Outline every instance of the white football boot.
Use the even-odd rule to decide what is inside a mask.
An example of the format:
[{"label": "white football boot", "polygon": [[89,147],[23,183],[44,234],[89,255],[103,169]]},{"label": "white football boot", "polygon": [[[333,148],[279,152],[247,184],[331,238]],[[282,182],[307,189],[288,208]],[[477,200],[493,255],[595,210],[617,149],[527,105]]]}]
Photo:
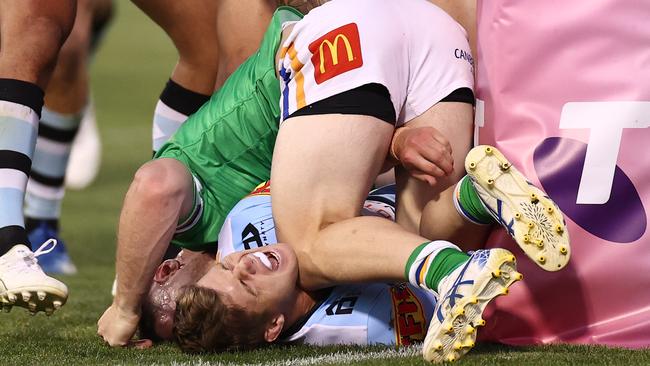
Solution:
[{"label": "white football boot", "polygon": [[531,183],[494,147],[482,145],[474,148],[468,153],[465,162],[465,168],[484,206],[494,219],[504,227],[526,254],[530,258],[543,269],[549,271],[557,271],[566,266],[570,257],[570,248],[568,232],[563,214],[558,207],[546,194]]},{"label": "white football boot", "polygon": [[[68,290],[65,284],[45,274],[38,264],[36,257],[49,252],[56,246],[56,241],[51,239],[46,242],[34,253],[25,245],[16,245],[8,252],[0,257],[0,306],[5,312],[9,312],[13,306],[25,307],[33,314],[43,310],[48,316],[67,302]],[[55,245],[47,250],[42,250],[51,244]]]},{"label": "white football boot", "polygon": [[80,125],[79,129],[72,144],[65,179],[65,186],[70,189],[79,190],[86,188],[94,181],[99,171],[101,163],[101,142],[96,122],[96,117],[94,104],[91,100],[85,110]]},{"label": "white football boot", "polygon": [[475,344],[477,333],[477,327],[484,326],[486,321],[482,319],[482,313],[489,302],[497,296],[508,294],[508,287],[524,277],[516,271],[515,257],[507,250],[498,248],[487,250],[479,250],[471,254],[470,258],[450,274],[441,280],[438,290],[439,300],[436,305],[434,311],[423,346],[423,355],[425,360],[435,363],[457,360],[469,351]]}]

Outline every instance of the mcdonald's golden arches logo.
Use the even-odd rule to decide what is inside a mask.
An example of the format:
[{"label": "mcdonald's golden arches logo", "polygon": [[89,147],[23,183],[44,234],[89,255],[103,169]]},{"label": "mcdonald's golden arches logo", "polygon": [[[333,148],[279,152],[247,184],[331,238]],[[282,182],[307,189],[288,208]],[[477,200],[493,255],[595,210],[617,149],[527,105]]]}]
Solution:
[{"label": "mcdonald's golden arches logo", "polygon": [[317,84],[321,83],[345,72],[361,67],[363,65],[358,28],[356,23],[350,23],[329,32],[313,42],[309,45],[309,49],[312,54],[311,60],[314,67],[314,77]]}]

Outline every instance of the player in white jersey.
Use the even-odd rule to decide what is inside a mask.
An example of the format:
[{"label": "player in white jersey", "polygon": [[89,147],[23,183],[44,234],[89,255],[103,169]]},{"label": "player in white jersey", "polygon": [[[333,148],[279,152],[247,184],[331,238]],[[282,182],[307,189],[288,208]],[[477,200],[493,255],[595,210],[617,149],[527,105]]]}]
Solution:
[{"label": "player in white jersey", "polygon": [[[278,341],[316,345],[348,344],[365,345],[383,344],[388,345],[406,345],[423,341],[435,304],[435,295],[408,284],[375,283],[370,284],[342,285],[321,291],[312,295],[315,301],[303,309],[295,322],[284,326]],[[271,209],[270,188],[268,184],[263,184],[236,205],[227,217],[219,237],[220,254],[223,258],[234,253],[259,249],[277,242]],[[186,283],[202,271],[195,271],[190,275],[171,280],[167,274],[177,276],[176,263],[167,260],[160,268],[174,267],[174,271],[159,271],[148,297],[148,304],[145,308],[145,335],[169,340],[171,333],[172,309],[165,309],[160,302],[164,297],[162,293],[171,293],[170,289],[165,287],[170,281],[175,281],[175,289]],[[364,203],[363,215],[383,217],[394,221],[395,207],[395,186],[391,185],[373,190]],[[181,261],[185,270],[202,269],[211,261],[211,256],[181,258],[175,261]],[[287,255],[293,254],[290,248],[284,247],[281,251]]]}]

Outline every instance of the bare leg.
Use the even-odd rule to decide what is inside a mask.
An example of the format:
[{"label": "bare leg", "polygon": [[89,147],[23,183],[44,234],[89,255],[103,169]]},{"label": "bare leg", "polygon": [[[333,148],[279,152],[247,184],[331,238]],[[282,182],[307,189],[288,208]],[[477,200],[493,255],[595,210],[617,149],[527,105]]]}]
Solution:
[{"label": "bare leg", "polygon": [[72,0],[60,0],[56,1],[40,0],[29,0],[17,2],[10,0],[1,0],[0,5],[0,28],[2,53],[0,57],[0,78],[10,78],[34,83],[42,89],[46,87],[52,74],[60,48],[71,31],[74,20],[76,2]]},{"label": "bare leg", "polygon": [[89,55],[93,9],[92,0],[78,0],[77,14],[72,32],[62,47],[57,63],[46,91],[45,106],[49,109],[64,114],[70,114],[79,113],[85,106],[88,101],[89,90],[88,59]]},{"label": "bare leg", "polygon": [[40,264],[46,272],[56,274],[75,274],[77,270],[67,254],[65,247],[59,236],[59,221],[64,193],[64,179],[72,142],[77,132],[85,106],[88,102],[89,88],[88,64],[93,10],[93,3],[89,0],[79,0],[74,26],[70,35],[62,47],[51,79],[46,90],[45,101],[39,129],[32,167],[32,172],[27,188],[24,211],[29,239],[33,244],[41,243],[50,238],[58,239],[58,246],[51,254],[41,259]]},{"label": "bare leg", "polygon": [[172,73],[172,79],[184,87],[197,93],[208,95],[212,94],[215,84],[218,67],[218,52],[217,35],[215,26],[217,1],[213,0],[199,0],[188,2],[181,2],[173,0],[133,0],[134,4],[142,10],[167,33],[179,52],[179,60]]},{"label": "bare leg", "polygon": [[398,225],[379,219],[358,217],[361,205],[384,161],[394,127],[373,117],[342,115],[320,115],[292,118],[286,121],[280,130],[275,149],[272,168],[272,189],[273,211],[280,240],[291,244],[296,250],[299,259],[301,285],[307,288],[317,288],[337,283],[376,280],[403,280],[406,261],[416,246],[423,243],[427,239],[407,232]]},{"label": "bare leg", "polygon": [[70,32],[74,21],[76,3],[72,0],[27,0],[23,1],[1,0],[0,5],[0,100],[0,171],[0,206],[2,210],[0,217],[0,302],[8,311],[13,306],[27,307],[31,312],[44,311],[50,313],[62,305],[67,300],[67,289],[64,284],[45,275],[34,259],[34,254],[25,245],[29,245],[24,227],[22,208],[27,180],[30,172],[39,117],[43,102],[43,92],[50,78],[61,46]]},{"label": "bare leg", "polygon": [[[393,130],[392,126],[373,117],[344,115],[320,115],[288,118],[281,127],[275,148],[272,169],[272,200],[278,238],[294,247],[298,256],[300,285],[309,290],[347,282],[382,281],[399,281],[408,280],[437,291],[440,296],[424,345],[425,360],[454,360],[469,350],[475,343],[475,327],[484,324],[481,315],[487,304],[496,296],[507,293],[507,288],[522,276],[514,270],[514,257],[506,250],[479,251],[469,258],[454,250],[436,251],[437,242],[418,248],[426,239],[404,229],[399,225],[379,218],[357,217],[359,208],[383,162]],[[429,271],[434,262],[444,267],[444,256],[456,256],[456,264],[443,269],[444,273],[429,277]],[[432,251],[421,256],[424,247]],[[426,267],[426,274],[419,270]]]},{"label": "bare leg", "polygon": [[219,69],[215,87],[216,90],[223,84],[228,77],[243,61],[257,50],[276,6],[276,1],[272,0],[220,0],[217,5],[217,13],[216,28],[219,50]]},{"label": "bare leg", "polygon": [[458,214],[453,204],[453,191],[456,183],[465,175],[464,160],[467,153],[470,149],[472,141],[473,113],[471,105],[464,103],[443,102],[435,105],[422,115],[409,122],[405,128],[429,126],[435,128],[447,137],[452,147],[452,154],[454,161],[453,173],[445,179],[439,180],[436,186],[432,187],[412,177],[401,167],[396,168],[397,183],[399,196],[397,212],[397,222],[410,230],[430,239],[442,239],[451,241],[460,245],[465,250],[477,249],[482,246],[489,227],[470,224]]}]

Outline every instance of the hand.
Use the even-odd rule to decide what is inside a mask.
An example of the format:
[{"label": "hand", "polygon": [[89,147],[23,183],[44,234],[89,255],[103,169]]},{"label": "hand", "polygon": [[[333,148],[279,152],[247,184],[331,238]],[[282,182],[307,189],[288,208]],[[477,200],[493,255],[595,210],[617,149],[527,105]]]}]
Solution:
[{"label": "hand", "polygon": [[137,329],[140,317],[140,314],[121,311],[114,303],[107,309],[98,321],[98,335],[112,347],[125,346],[133,345],[140,349],[147,342],[140,342],[131,340]]},{"label": "hand", "polygon": [[394,134],[390,150],[391,156],[399,161],[404,168],[416,179],[423,181],[432,186],[434,186],[440,178],[447,176],[453,172],[453,162],[452,151],[450,143],[439,131],[432,127],[411,127],[406,126],[397,129]]}]

